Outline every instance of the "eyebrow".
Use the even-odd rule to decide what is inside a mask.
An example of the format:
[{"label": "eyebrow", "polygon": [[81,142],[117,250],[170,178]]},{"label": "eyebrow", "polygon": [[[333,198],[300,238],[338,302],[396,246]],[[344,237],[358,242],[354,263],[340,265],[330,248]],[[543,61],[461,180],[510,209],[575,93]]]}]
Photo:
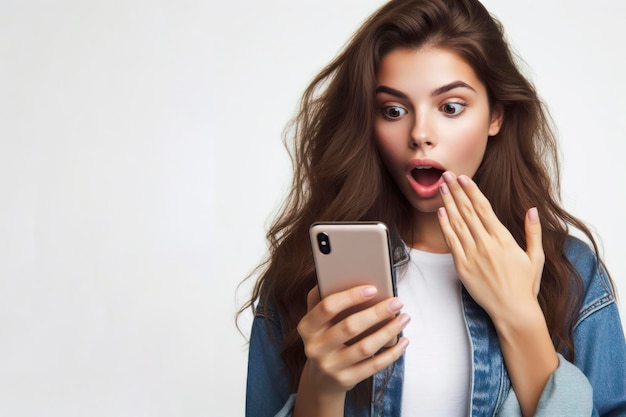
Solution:
[{"label": "eyebrow", "polygon": [[376,90],[376,94],[383,93],[384,93],[403,99],[408,99],[407,95],[395,89],[389,87],[383,86],[379,86]]},{"label": "eyebrow", "polygon": [[[445,85],[437,88],[431,92],[431,96],[435,97],[457,88],[465,88],[470,90],[476,93],[476,90],[468,84],[464,82],[459,80]],[[400,91],[386,86],[379,86],[376,90],[376,94],[381,93],[386,93],[402,99],[408,99],[407,95]]]},{"label": "eyebrow", "polygon": [[438,88],[432,91],[431,96],[436,96],[440,95],[457,88],[465,88],[470,90],[474,92],[476,92],[476,90],[468,84],[464,82],[459,80],[448,84]]}]

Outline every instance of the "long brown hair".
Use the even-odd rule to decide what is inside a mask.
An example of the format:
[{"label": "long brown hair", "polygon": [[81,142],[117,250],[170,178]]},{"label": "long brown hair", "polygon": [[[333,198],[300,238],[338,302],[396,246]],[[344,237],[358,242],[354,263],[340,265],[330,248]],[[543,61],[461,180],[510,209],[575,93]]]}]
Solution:
[{"label": "long brown hair", "polygon": [[570,225],[586,234],[597,254],[597,245],[589,229],[579,220],[564,210],[559,203],[560,187],[557,147],[549,116],[533,86],[521,73],[505,40],[502,27],[477,0],[393,0],[382,7],[363,24],[344,49],[311,83],[304,93],[297,116],[287,132],[294,142],[290,150],[294,171],[290,194],[267,234],[269,254],[249,301],[241,310],[251,307],[255,301],[274,305],[282,315],[285,332],[281,354],[292,376],[292,386],[295,391],[306,359],[296,326],[306,312],[306,296],[316,281],[308,234],[308,227],[315,221],[381,220],[396,228],[404,235],[410,232],[410,207],[384,167],[377,150],[374,137],[376,75],[381,61],[386,54],[397,48],[418,48],[425,45],[454,51],[469,64],[486,87],[490,104],[503,109],[504,121],[498,134],[489,140],[483,161],[474,178],[492,204],[494,211],[522,248],[526,247],[524,225],[525,212],[534,205],[539,209],[543,230],[543,243],[546,259],[538,298],[556,349],[570,359],[574,357],[573,328],[582,302],[583,290],[582,279],[565,255],[564,248]]}]

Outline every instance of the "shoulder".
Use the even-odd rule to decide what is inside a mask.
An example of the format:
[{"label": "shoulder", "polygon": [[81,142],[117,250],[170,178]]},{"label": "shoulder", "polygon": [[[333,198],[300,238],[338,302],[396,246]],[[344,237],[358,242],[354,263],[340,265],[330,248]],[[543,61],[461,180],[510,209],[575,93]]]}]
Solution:
[{"label": "shoulder", "polygon": [[568,259],[579,273],[584,289],[583,301],[581,310],[577,320],[577,324],[595,311],[615,302],[615,294],[606,270],[591,247],[580,239],[573,237],[569,237],[565,245],[565,253]]},{"label": "shoulder", "polygon": [[269,300],[264,301],[259,301],[254,309],[254,314],[255,318],[264,318],[277,323],[281,321],[280,315],[274,303]]},{"label": "shoulder", "polygon": [[250,358],[254,358],[257,360],[268,361],[274,364],[278,364],[281,360],[280,353],[284,337],[284,330],[283,323],[273,304],[258,302],[254,309],[254,315],[251,328],[249,343]]},{"label": "shoulder", "polygon": [[278,308],[273,300],[262,296],[254,307],[254,325],[260,326],[262,322],[264,327],[271,332],[277,332],[276,336],[283,337],[285,332],[283,317]]}]

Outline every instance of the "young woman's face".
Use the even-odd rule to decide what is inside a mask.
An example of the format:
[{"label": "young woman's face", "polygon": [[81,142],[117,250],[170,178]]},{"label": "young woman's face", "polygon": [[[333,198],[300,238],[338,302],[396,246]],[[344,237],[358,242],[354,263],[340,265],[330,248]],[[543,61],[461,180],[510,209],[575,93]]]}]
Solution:
[{"label": "young woman's face", "polygon": [[377,79],[375,135],[384,162],[395,181],[414,208],[422,212],[435,212],[442,204],[438,190],[439,185],[443,182],[441,175],[445,170],[473,177],[482,161],[489,136],[497,134],[501,124],[500,111],[490,111],[486,89],[469,65],[455,53],[435,48],[415,49],[396,49],[383,57]]}]

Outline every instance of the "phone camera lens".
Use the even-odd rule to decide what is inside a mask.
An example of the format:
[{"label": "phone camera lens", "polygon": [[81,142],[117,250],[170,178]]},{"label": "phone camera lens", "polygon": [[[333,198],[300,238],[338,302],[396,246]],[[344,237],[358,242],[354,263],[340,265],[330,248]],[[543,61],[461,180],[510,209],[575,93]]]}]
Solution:
[{"label": "phone camera lens", "polygon": [[317,237],[318,247],[321,253],[325,254],[329,254],[331,251],[330,242],[329,237],[327,233],[321,232],[323,233],[318,233]]}]

